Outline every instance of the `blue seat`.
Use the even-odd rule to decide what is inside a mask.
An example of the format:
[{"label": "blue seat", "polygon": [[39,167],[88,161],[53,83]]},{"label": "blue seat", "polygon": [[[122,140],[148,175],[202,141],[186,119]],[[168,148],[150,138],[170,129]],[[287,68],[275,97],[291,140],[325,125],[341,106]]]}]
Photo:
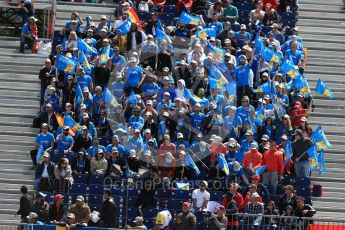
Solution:
[{"label": "blue seat", "polygon": [[148,12],[144,11],[138,11],[137,14],[138,12],[138,16],[141,20],[142,21],[146,21],[150,20],[151,16],[152,15]]},{"label": "blue seat", "polygon": [[138,209],[134,207],[128,207],[129,208],[125,209],[126,208],[122,209],[122,216],[125,217],[126,215],[126,210],[127,210],[127,214],[129,218],[135,218],[138,214]]},{"label": "blue seat", "polygon": [[298,196],[309,197],[311,196],[311,190],[309,186],[303,186],[305,187],[300,186],[296,186],[296,193]]},{"label": "blue seat", "polygon": [[87,184],[88,176],[88,174],[75,174],[73,175],[74,183],[84,184]]},{"label": "blue seat", "polygon": [[144,218],[144,222],[148,230],[149,229],[153,229],[154,225],[154,220],[152,219],[145,219],[145,216]]},{"label": "blue seat", "polygon": [[292,12],[284,12],[282,14],[281,13],[282,21],[287,21],[296,20],[296,15]]},{"label": "blue seat", "polygon": [[102,175],[90,175],[89,179],[89,183],[90,185],[92,184],[103,185],[104,183],[104,176]]},{"label": "blue seat", "polygon": [[164,8],[164,13],[168,13],[176,15],[177,11],[176,6],[174,5],[165,5]]},{"label": "blue seat", "polygon": [[189,190],[175,190],[174,193],[174,198],[178,200],[187,200],[191,197],[190,196]]},{"label": "blue seat", "polygon": [[91,184],[90,183],[89,189],[89,193],[92,194],[103,194],[104,190],[104,186],[103,185]]},{"label": "blue seat", "polygon": [[167,190],[165,190],[160,188],[158,189],[157,189],[155,193],[156,193],[156,197],[160,198],[161,199],[170,198],[171,196],[171,191]]},{"label": "blue seat", "polygon": [[297,177],[295,182],[295,186],[298,187],[311,186],[311,179],[306,177]]},{"label": "blue seat", "polygon": [[90,206],[101,205],[103,204],[103,196],[101,195],[94,194],[90,194],[88,200],[88,202]]},{"label": "blue seat", "polygon": [[74,183],[71,188],[70,193],[73,194],[86,194],[86,184],[82,184]]},{"label": "blue seat", "polygon": [[187,201],[186,199],[180,200],[175,199],[172,199],[168,200],[168,207],[169,209],[178,210],[182,209],[182,206],[183,202]]},{"label": "blue seat", "polygon": [[156,217],[157,213],[158,213],[158,209],[150,208],[144,208],[143,211],[143,216],[144,220],[148,219],[152,219],[152,218]]},{"label": "blue seat", "polygon": [[95,206],[90,206],[91,212],[96,211],[101,212],[102,210],[102,206],[98,205],[93,205]]},{"label": "blue seat", "polygon": [[123,197],[121,196],[115,196],[113,195],[112,197],[117,207],[118,206],[119,207],[123,205]]},{"label": "blue seat", "polygon": [[114,187],[114,185],[111,189],[111,192],[113,196],[124,196],[125,193],[124,192],[125,190],[119,187]]},{"label": "blue seat", "polygon": [[170,21],[174,20],[175,16],[175,14],[167,13],[161,13],[163,14],[159,14],[159,16],[158,16],[160,20],[165,21]]},{"label": "blue seat", "polygon": [[237,3],[236,6],[238,10],[238,11],[245,10],[250,10],[251,8],[249,7],[251,7],[248,2],[239,2],[241,3]]},{"label": "blue seat", "polygon": [[[139,189],[135,189],[131,188],[133,189],[128,189],[128,196],[132,197],[137,196],[140,194],[140,190]],[[126,189],[125,192],[126,194]]]},{"label": "blue seat", "polygon": [[222,192],[210,192],[210,199],[211,201],[215,201],[219,202],[223,199],[223,195]]},{"label": "blue seat", "polygon": [[195,229],[199,230],[203,230],[208,229],[208,224],[206,222],[200,221],[202,222],[197,222],[197,227],[196,225],[197,228]]}]

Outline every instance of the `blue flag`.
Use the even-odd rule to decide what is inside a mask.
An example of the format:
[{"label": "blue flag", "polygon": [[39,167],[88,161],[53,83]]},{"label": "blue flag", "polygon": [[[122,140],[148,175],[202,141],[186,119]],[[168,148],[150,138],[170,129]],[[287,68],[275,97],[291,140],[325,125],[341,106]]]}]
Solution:
[{"label": "blue flag", "polygon": [[285,152],[285,157],[290,160],[293,154],[292,149],[292,145],[290,140],[287,140],[284,148]]},{"label": "blue flag", "polygon": [[106,88],[105,89],[103,93],[102,97],[105,103],[111,105],[109,106],[115,107],[118,103],[115,98],[110,91]]},{"label": "blue flag", "polygon": [[259,121],[260,121],[260,124],[261,126],[266,118],[264,111],[264,109],[262,108],[260,109],[256,112],[255,118]]},{"label": "blue flag", "polygon": [[306,152],[310,158],[317,158],[317,151],[316,144],[313,144]]},{"label": "blue flag", "polygon": [[318,161],[318,155],[315,143],[314,145],[311,146],[307,151],[308,156],[311,158],[310,163],[310,169],[311,173],[313,171],[317,171],[318,169],[319,162]]},{"label": "blue flag", "polygon": [[265,48],[265,47],[261,38],[257,33],[255,40],[254,49],[255,47],[255,55],[261,54],[261,53]]},{"label": "blue flag", "polygon": [[258,93],[271,94],[271,82],[267,81],[269,82],[265,82],[264,84],[258,86],[256,90],[255,88],[255,92]]},{"label": "blue flag", "polygon": [[188,153],[185,158],[184,165],[184,166],[194,169],[197,176],[200,174],[200,170],[199,169],[196,165],[194,161]]},{"label": "blue flag", "polygon": [[228,176],[230,173],[228,165],[225,158],[224,154],[220,153],[217,154],[218,160],[218,165],[219,169],[223,171]]},{"label": "blue flag", "polygon": [[66,113],[64,117],[64,126],[69,126],[71,130],[72,129],[74,133],[82,134],[82,128],[70,115]]},{"label": "blue flag", "polygon": [[82,104],[84,100],[83,99],[83,94],[80,86],[78,82],[76,84],[76,104],[78,108],[81,104]]},{"label": "blue flag", "polygon": [[320,94],[328,97],[328,98],[332,99],[334,98],[334,94],[333,93],[325,83],[324,83],[320,78],[315,89],[316,92]]},{"label": "blue flag", "polygon": [[200,103],[201,101],[201,99],[197,96],[193,94],[190,90],[191,89],[189,89],[185,87],[184,90],[184,96],[192,102],[192,104]]},{"label": "blue flag", "polygon": [[263,166],[259,166],[255,168],[254,173],[256,175],[257,175],[261,176],[266,169],[266,167],[264,164]]},{"label": "blue flag", "polygon": [[324,156],[324,152],[323,149],[321,149],[319,154],[318,155],[319,171],[319,175],[321,175],[325,173],[326,172],[326,168]]},{"label": "blue flag", "polygon": [[56,67],[58,70],[62,70],[70,74],[74,74],[76,66],[77,66],[77,62],[72,59],[62,55],[58,55],[56,59],[57,65],[56,63]]},{"label": "blue flag", "polygon": [[79,38],[78,39],[78,50],[84,52],[84,54],[89,55],[93,54],[97,54],[97,50],[94,48],[90,46],[83,40]]},{"label": "blue flag", "polygon": [[227,83],[225,87],[229,95],[233,95],[236,96],[237,92],[237,88],[236,81],[232,81],[228,83],[228,85]]},{"label": "blue flag", "polygon": [[101,65],[105,65],[109,59],[110,50],[110,46],[106,46],[108,47],[103,48],[99,58],[99,62]]},{"label": "blue flag", "polygon": [[196,37],[200,38],[200,39],[204,38],[211,37],[215,38],[217,35],[217,33],[215,29],[211,28],[205,28],[201,30],[198,30],[196,33]]},{"label": "blue flag", "polygon": [[127,159],[125,161],[125,167],[126,167],[124,175],[125,178],[129,178],[131,176],[131,172],[129,167]]},{"label": "blue flag", "polygon": [[90,28],[91,20],[90,16],[87,16],[86,19],[86,31]]},{"label": "blue flag", "polygon": [[118,29],[121,34],[121,35],[125,35],[126,34],[130,31],[131,23],[128,21],[127,21],[123,23]]},{"label": "blue flag", "polygon": [[192,15],[192,14],[187,13],[184,11],[182,11],[180,15],[179,20],[180,22],[184,22],[185,24],[189,24],[197,26],[201,24],[201,22],[200,17]]},{"label": "blue flag", "polygon": [[107,20],[107,24],[108,32],[112,31],[111,30],[111,16],[109,16]]},{"label": "blue flag", "polygon": [[132,90],[128,98],[128,99],[127,103],[130,104],[134,105],[135,107],[137,104],[137,99],[135,95],[133,90]]},{"label": "blue flag", "polygon": [[189,190],[189,183],[187,182],[176,182],[176,188],[179,190]]},{"label": "blue flag", "polygon": [[81,51],[79,55],[79,62],[81,66],[86,70],[84,71],[91,71],[91,66],[90,66],[86,57],[83,51]]},{"label": "blue flag", "polygon": [[295,78],[301,75],[298,70],[295,66],[291,60],[288,60],[286,58],[280,66],[280,69],[286,74],[290,76],[291,78]]},{"label": "blue flag", "polygon": [[42,145],[40,145],[38,149],[37,155],[36,158],[36,162],[37,164],[41,163],[41,159],[44,153],[44,150]]},{"label": "blue flag", "polygon": [[155,30],[156,34],[156,38],[160,40],[166,40],[169,44],[172,43],[171,39],[169,37],[165,32],[164,29],[161,24],[160,20],[158,19],[157,23],[156,24]]},{"label": "blue flag", "polygon": [[224,60],[225,53],[224,49],[222,49],[212,45],[208,40],[207,42],[207,46],[210,52],[215,53],[220,60]]},{"label": "blue flag", "polygon": [[311,139],[316,145],[319,149],[323,149],[332,148],[332,146],[330,142],[327,139],[325,135],[321,126],[319,126],[311,135],[310,137]]}]

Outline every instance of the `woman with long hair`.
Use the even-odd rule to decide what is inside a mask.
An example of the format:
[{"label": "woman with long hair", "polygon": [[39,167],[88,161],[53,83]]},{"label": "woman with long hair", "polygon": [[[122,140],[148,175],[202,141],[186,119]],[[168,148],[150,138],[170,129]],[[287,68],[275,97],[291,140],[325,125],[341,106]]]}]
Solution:
[{"label": "woman with long hair", "polygon": [[72,171],[71,167],[67,158],[61,158],[56,166],[55,165],[54,173],[56,180],[56,188],[55,192],[60,193],[69,193],[69,189],[70,187],[73,183]]},{"label": "woman with long hair", "polygon": [[69,51],[73,49],[74,48],[78,48],[78,38],[76,32],[72,31],[71,31],[65,44],[65,47],[67,51]]},{"label": "woman with long hair", "polygon": [[287,114],[285,114],[280,121],[277,126],[276,133],[276,141],[279,145],[281,142],[281,136],[285,134],[290,140],[290,138],[292,134],[293,128],[291,123],[290,116]]},{"label": "woman with long hair", "polygon": [[309,138],[312,133],[312,129],[309,124],[306,117],[302,117],[301,120],[300,124],[298,128],[299,130],[300,128],[303,132],[304,136]]}]

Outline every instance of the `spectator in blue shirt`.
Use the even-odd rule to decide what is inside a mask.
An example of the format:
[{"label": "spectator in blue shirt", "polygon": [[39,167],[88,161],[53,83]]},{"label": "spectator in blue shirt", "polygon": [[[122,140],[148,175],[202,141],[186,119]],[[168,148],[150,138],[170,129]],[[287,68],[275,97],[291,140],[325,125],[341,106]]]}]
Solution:
[{"label": "spectator in blue shirt", "polygon": [[111,62],[112,60],[112,65],[114,66],[116,71],[119,73],[123,72],[122,71],[126,66],[127,65],[126,60],[120,53],[120,51],[119,47],[115,46],[114,49],[114,55],[112,57]]},{"label": "spectator in blue shirt", "polygon": [[127,97],[131,92],[133,90],[135,94],[140,94],[141,92],[140,87],[143,82],[145,78],[144,77],[143,71],[141,67],[137,65],[137,58],[133,57],[131,57],[129,63],[129,65],[125,71],[126,79],[125,95],[126,93]]},{"label": "spectator in blue shirt", "polygon": [[149,74],[150,75],[146,75],[146,83],[143,84],[142,89],[142,97],[146,100],[150,99],[154,99],[157,97],[157,93],[160,88],[156,82],[157,78],[156,76]]},{"label": "spectator in blue shirt", "polygon": [[76,80],[79,84],[82,90],[85,87],[87,87],[91,93],[93,90],[92,78],[88,75],[87,76],[83,67],[79,67],[77,70],[76,75]]},{"label": "spectator in blue shirt", "polygon": [[236,32],[234,37],[237,42],[239,47],[241,47],[245,45],[246,43],[247,45],[249,41],[252,40],[252,37],[250,33],[245,30],[247,29],[245,24],[241,24],[240,27],[240,31]]},{"label": "spectator in blue shirt", "polygon": [[20,52],[23,53],[24,53],[24,48],[25,44],[28,44],[28,46],[31,50],[32,49],[34,44],[34,40],[37,39],[32,32],[31,29],[32,24],[36,24],[34,23],[38,20],[32,16],[33,17],[29,17],[27,23],[26,23],[23,25],[20,39]]},{"label": "spectator in blue shirt", "polygon": [[144,120],[143,117],[140,116],[140,110],[141,110],[139,106],[135,106],[133,110],[133,114],[129,119],[129,127],[132,129],[137,129],[141,130],[144,124]]},{"label": "spectator in blue shirt", "polygon": [[116,73],[115,77],[115,81],[111,83],[111,91],[117,101],[121,101],[120,100],[123,95],[123,90],[124,92],[125,83],[121,80],[123,79],[121,74],[120,73]]},{"label": "spectator in blue shirt", "polygon": [[218,15],[219,17],[218,13],[214,13],[212,16],[212,20],[208,25],[207,27],[210,28],[214,28],[216,30],[217,34],[221,33],[222,32],[224,28],[223,29],[223,25],[222,23],[218,21]]},{"label": "spectator in blue shirt", "polygon": [[60,158],[67,158],[70,160],[74,159],[73,158],[73,154],[72,150],[74,142],[73,138],[69,135],[70,128],[67,126],[66,125],[63,129],[63,133],[58,135],[56,139],[57,145],[57,147],[54,152],[55,156],[51,158],[53,162],[56,163],[58,162]]}]

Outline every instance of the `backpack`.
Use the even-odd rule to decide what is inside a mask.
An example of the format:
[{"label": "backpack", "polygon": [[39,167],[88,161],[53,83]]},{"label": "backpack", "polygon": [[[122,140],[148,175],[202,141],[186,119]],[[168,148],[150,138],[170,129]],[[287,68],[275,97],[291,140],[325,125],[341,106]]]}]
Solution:
[{"label": "backpack", "polygon": [[314,184],[312,188],[312,196],[315,197],[321,197],[322,195],[322,185],[320,184]]}]

